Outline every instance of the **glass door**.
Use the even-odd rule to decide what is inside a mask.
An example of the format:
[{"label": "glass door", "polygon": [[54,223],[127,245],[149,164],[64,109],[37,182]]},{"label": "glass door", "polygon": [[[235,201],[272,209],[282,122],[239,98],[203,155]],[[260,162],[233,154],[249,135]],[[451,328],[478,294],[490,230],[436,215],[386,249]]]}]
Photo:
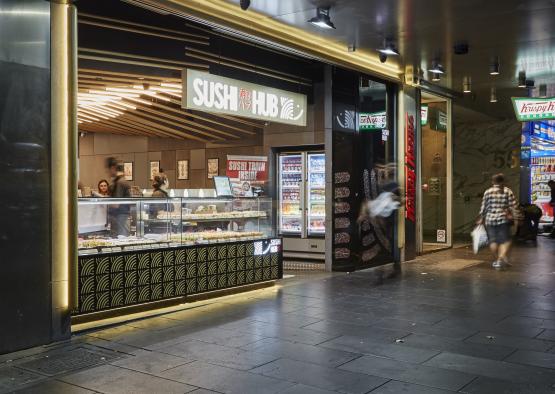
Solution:
[{"label": "glass door", "polygon": [[301,236],[303,232],[303,210],[304,188],[304,176],[303,156],[300,152],[299,154],[283,154],[279,156],[278,170],[279,174],[279,230],[280,234],[297,235]]},{"label": "glass door", "polygon": [[307,158],[308,163],[307,174],[307,197],[305,205],[307,208],[307,222],[308,236],[323,236],[325,233],[325,157],[324,153],[308,153]]}]

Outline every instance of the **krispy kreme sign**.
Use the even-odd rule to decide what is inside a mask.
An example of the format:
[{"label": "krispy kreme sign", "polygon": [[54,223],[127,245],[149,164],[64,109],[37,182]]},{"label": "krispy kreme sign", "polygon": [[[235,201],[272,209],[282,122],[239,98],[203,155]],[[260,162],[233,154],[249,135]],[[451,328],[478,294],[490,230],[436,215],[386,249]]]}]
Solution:
[{"label": "krispy kreme sign", "polygon": [[215,113],[240,116],[248,118],[300,126],[306,126],[307,118],[307,96],[302,94],[273,88],[211,74],[207,72],[185,69],[182,73],[182,81],[183,87],[182,104],[183,108]]},{"label": "krispy kreme sign", "polygon": [[513,105],[517,119],[520,121],[525,121],[545,119],[555,119],[555,98],[512,98]]}]

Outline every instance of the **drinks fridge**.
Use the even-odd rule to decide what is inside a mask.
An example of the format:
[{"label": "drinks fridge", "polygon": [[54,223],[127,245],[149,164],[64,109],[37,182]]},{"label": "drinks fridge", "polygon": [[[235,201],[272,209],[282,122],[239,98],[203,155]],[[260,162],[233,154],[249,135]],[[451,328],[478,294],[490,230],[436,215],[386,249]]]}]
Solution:
[{"label": "drinks fridge", "polygon": [[325,156],[323,152],[315,151],[281,153],[278,157],[278,233],[284,237],[284,256],[292,258],[324,259],[325,212]]}]

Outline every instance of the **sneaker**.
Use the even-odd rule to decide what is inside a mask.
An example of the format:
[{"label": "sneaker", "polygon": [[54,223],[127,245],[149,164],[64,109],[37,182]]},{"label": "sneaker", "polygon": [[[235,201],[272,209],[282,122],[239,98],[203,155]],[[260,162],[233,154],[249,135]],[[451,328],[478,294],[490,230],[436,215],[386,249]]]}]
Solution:
[{"label": "sneaker", "polygon": [[501,261],[497,260],[499,261],[494,261],[492,265],[493,268],[501,268],[502,266],[502,265]]}]

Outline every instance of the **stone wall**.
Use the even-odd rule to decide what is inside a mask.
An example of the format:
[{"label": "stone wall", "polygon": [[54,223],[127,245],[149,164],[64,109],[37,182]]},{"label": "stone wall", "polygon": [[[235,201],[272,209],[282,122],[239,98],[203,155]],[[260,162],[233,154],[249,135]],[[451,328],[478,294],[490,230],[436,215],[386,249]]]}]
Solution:
[{"label": "stone wall", "polygon": [[489,187],[492,175],[501,172],[505,174],[507,179],[507,184],[514,192],[518,200],[520,177],[519,169],[520,160],[521,124],[513,120],[505,120],[501,121],[494,121],[463,123],[454,124],[453,148],[453,232],[455,240],[468,239],[480,207],[483,192]]}]

